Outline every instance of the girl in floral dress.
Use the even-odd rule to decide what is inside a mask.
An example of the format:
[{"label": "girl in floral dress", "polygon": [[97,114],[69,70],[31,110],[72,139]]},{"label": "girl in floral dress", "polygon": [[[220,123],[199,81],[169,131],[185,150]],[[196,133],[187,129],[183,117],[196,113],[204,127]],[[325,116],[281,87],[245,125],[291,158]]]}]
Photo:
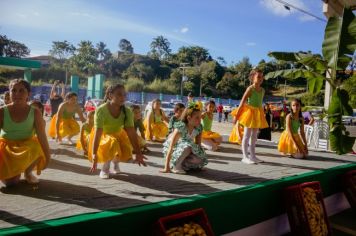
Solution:
[{"label": "girl in floral dress", "polygon": [[189,170],[200,169],[205,166],[208,162],[204,151],[201,146],[202,125],[200,124],[201,116],[201,112],[195,104],[188,107],[183,113],[180,122],[175,123],[173,132],[168,138],[163,145],[163,151],[165,159],[165,168],[160,172],[167,173],[171,172],[179,174],[185,174]]}]

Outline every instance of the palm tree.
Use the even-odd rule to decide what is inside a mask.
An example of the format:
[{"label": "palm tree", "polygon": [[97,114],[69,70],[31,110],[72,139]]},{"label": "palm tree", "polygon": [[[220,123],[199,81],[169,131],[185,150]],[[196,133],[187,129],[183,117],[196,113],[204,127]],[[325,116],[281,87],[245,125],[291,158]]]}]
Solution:
[{"label": "palm tree", "polygon": [[150,45],[151,49],[150,55],[151,54],[153,58],[161,59],[167,59],[170,55],[171,51],[170,47],[170,43],[167,39],[162,36],[158,36],[155,38],[153,38],[153,40]]}]

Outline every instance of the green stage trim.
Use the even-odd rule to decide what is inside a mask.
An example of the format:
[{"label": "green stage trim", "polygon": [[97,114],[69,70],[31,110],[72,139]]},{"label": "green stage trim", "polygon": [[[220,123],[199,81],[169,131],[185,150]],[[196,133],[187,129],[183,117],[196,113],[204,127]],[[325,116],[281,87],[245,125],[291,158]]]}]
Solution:
[{"label": "green stage trim", "polygon": [[3,67],[11,69],[19,69],[23,70],[30,69],[37,69],[41,68],[41,62],[33,60],[22,59],[18,58],[6,57],[0,57],[0,67]]},{"label": "green stage trim", "polygon": [[67,233],[79,232],[82,234],[101,234],[108,233],[118,235],[152,235],[154,223],[161,217],[201,207],[205,209],[215,234],[219,235],[235,231],[277,216],[285,212],[283,198],[283,188],[300,183],[312,181],[320,181],[324,197],[329,196],[335,193],[342,191],[340,176],[348,171],[356,169],[356,163],[334,167],[329,169],[319,170],[285,178],[267,181],[235,189],[194,196],[154,203],[130,207],[122,209],[77,215],[69,217],[43,221],[22,226],[0,229],[0,235],[23,234],[50,235],[63,235]]}]

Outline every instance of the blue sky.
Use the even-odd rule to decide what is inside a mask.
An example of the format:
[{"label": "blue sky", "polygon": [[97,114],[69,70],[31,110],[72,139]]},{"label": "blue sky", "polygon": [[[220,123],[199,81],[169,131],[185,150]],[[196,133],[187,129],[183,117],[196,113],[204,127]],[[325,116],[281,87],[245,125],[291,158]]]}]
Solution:
[{"label": "blue sky", "polygon": [[[144,0],[102,0],[98,1],[70,0],[0,0],[0,34],[5,34],[9,38],[25,43],[31,50],[31,55],[47,55],[53,41],[67,40],[76,46],[80,40],[90,40],[95,44],[102,40],[108,47],[113,52],[118,50],[118,43],[122,38],[126,38],[132,43],[135,53],[146,54],[150,49],[149,45],[154,37],[162,35],[168,39],[174,53],[179,47],[198,45],[206,48],[214,58],[221,57],[225,58],[227,64],[236,63],[247,55],[254,65],[262,59],[269,60],[267,53],[271,51],[305,51],[310,50],[315,53],[320,53],[326,23],[315,19],[295,10],[287,11],[283,5],[274,0]],[[323,18],[322,0],[283,0]]]}]

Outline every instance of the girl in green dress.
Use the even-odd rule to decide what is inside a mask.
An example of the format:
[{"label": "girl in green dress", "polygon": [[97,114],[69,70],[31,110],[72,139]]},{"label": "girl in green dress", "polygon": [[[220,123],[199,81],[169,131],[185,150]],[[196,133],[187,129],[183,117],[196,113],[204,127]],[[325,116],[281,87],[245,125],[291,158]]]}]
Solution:
[{"label": "girl in green dress", "polygon": [[185,174],[189,170],[196,169],[200,169],[208,163],[205,153],[201,146],[202,127],[200,123],[201,117],[201,112],[194,104],[187,108],[183,113],[180,122],[175,123],[173,133],[168,137],[166,141],[163,145],[163,151],[165,159],[165,168],[160,172],[167,173],[171,172],[179,174]]}]

